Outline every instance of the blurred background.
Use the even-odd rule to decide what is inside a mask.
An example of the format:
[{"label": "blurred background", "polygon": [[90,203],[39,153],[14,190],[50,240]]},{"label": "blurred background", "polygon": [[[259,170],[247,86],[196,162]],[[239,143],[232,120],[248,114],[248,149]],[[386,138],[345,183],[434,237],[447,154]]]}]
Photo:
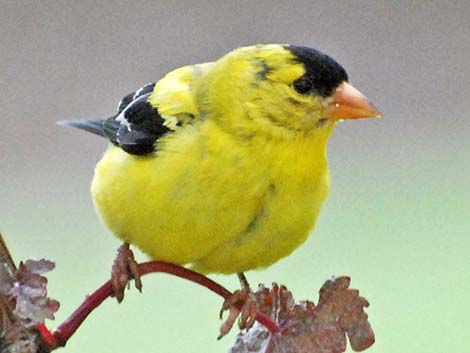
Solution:
[{"label": "blurred background", "polygon": [[[328,53],[345,66],[354,85],[366,94],[384,114],[384,119],[344,122],[337,127],[329,144],[332,188],[312,237],[295,253],[268,269],[247,273],[252,284],[278,282],[286,284],[297,298],[317,300],[319,287],[330,276],[351,275],[353,285],[372,303],[367,310],[377,341],[368,353],[462,352],[467,349],[470,329],[470,63],[470,4],[467,0],[414,2],[404,1],[206,1],[16,1],[2,0],[0,9],[0,83],[2,107],[0,137],[0,228],[16,260],[43,257],[55,260],[57,267],[49,276],[49,294],[62,302],[56,321],[47,323],[51,328],[66,318],[85,296],[108,278],[116,247],[120,245],[95,215],[89,191],[94,166],[107,146],[103,139],[54,124],[61,119],[110,116],[122,96],[182,65],[214,60],[236,47],[258,43],[287,43],[311,46]],[[145,277],[143,295],[132,289],[121,306],[111,299],[95,311],[61,352],[191,352],[222,353],[232,344],[236,332],[217,342],[221,300],[202,287],[163,275]],[[232,290],[239,287],[235,276],[211,276]]]}]

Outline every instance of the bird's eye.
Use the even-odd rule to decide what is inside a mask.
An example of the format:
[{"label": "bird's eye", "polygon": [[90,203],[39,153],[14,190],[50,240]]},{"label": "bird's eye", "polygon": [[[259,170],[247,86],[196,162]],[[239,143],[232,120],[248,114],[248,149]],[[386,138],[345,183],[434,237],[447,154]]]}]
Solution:
[{"label": "bird's eye", "polygon": [[298,93],[303,94],[309,93],[312,89],[313,87],[313,83],[309,78],[304,76],[305,77],[301,77],[293,82],[293,85],[295,89]]}]

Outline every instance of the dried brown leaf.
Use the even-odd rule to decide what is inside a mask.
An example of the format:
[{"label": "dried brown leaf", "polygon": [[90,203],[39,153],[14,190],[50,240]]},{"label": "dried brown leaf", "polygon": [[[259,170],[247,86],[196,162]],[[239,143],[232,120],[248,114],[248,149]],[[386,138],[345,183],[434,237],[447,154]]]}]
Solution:
[{"label": "dried brown leaf", "polygon": [[47,279],[40,275],[54,269],[54,263],[46,260],[28,260],[16,267],[11,257],[5,242],[0,234],[0,353],[36,353],[42,349],[37,335],[36,324],[43,323],[45,318],[53,319],[59,305],[57,301],[52,300],[47,297]]},{"label": "dried brown leaf", "polygon": [[346,350],[346,334],[351,346],[356,351],[361,351],[371,346],[375,342],[374,334],[363,309],[370,304],[354,289],[349,289],[350,279],[345,276],[327,281],[321,288],[318,304],[308,301],[295,302],[291,292],[284,286],[273,284],[270,289],[261,285],[255,294],[261,311],[277,323],[280,329],[278,333],[272,334],[263,326],[258,323],[246,333],[240,333],[235,343],[228,352],[233,353],[340,353]]}]

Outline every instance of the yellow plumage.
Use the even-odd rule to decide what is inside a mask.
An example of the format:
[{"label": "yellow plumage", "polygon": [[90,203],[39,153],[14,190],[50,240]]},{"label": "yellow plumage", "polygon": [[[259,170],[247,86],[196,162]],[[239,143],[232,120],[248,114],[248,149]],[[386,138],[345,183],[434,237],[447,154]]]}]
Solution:
[{"label": "yellow plumage", "polygon": [[[136,245],[153,258],[180,264],[192,263],[199,271],[228,273],[245,271],[252,268],[269,265],[287,255],[304,241],[313,226],[319,210],[328,190],[328,173],[325,155],[325,141],[306,140],[272,144],[261,141],[246,142],[229,137],[214,124],[206,123],[167,141],[157,158],[130,156],[117,147],[110,148],[97,166],[92,186],[93,197],[98,211],[111,230],[123,240]],[[291,156],[292,151],[298,154],[297,159]]]},{"label": "yellow plumage", "polygon": [[170,131],[157,140],[154,153],[143,155],[129,154],[118,146],[111,146],[97,165],[92,185],[92,195],[98,212],[111,231],[121,239],[137,246],[152,258],[183,265],[188,264],[202,272],[234,273],[267,266],[286,256],[304,242],[313,227],[329,188],[329,176],[326,157],[326,144],[335,124],[335,120],[325,119],[327,97],[319,94],[302,94],[293,89],[293,82],[307,73],[306,64],[296,59],[296,54],[280,45],[263,45],[235,50],[214,63],[183,67],[170,73],[156,84],[147,101],[156,109]]}]

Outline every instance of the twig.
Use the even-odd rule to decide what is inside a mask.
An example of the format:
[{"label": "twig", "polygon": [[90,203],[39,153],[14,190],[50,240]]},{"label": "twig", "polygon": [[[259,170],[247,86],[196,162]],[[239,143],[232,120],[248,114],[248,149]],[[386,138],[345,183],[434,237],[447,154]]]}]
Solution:
[{"label": "twig", "polygon": [[[51,332],[43,325],[38,325],[38,329],[42,337],[45,344],[49,350],[53,350],[66,344],[69,339],[92,311],[102,303],[107,298],[113,296],[113,287],[110,279],[92,294],[87,296],[82,304],[61,324]],[[140,275],[142,276],[151,273],[161,272],[170,274],[196,283],[207,288],[217,294],[226,299],[233,294],[222,286],[203,275],[180,266],[169,263],[157,261],[150,261],[138,265]],[[272,333],[278,332],[279,329],[276,323],[262,313],[257,313],[256,320],[263,325]]]}]

